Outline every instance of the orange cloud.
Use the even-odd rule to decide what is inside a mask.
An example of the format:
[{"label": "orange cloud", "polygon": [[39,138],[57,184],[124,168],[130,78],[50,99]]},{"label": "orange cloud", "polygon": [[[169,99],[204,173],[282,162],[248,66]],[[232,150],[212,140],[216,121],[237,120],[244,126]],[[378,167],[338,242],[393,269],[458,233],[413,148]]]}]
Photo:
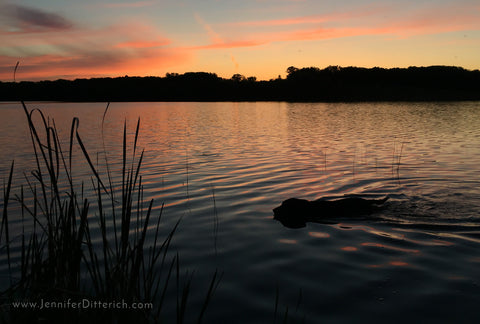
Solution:
[{"label": "orange cloud", "polygon": [[20,35],[2,35],[3,44],[0,53],[0,80],[11,80],[13,71],[11,67],[12,62],[20,61],[20,66],[17,73],[17,80],[24,80],[66,78],[70,79],[91,76],[150,75],[160,75],[173,66],[178,66],[190,61],[192,57],[191,50],[172,47],[170,39],[158,37],[159,32],[148,25],[136,23],[123,23],[125,24],[97,29],[83,28],[78,27],[63,31],[38,34],[25,32]]},{"label": "orange cloud", "polygon": [[[0,21],[0,35],[2,39],[2,46],[0,50],[0,80],[11,80],[13,75],[12,62],[21,61],[17,74],[17,79],[24,80],[86,77],[91,76],[145,75],[158,75],[173,66],[178,66],[190,61],[192,56],[191,50],[172,47],[171,40],[160,36],[161,32],[147,24],[134,21],[122,21],[120,24],[96,28],[75,23],[57,13],[49,12],[31,7],[12,5],[1,5],[0,18],[5,18]],[[153,0],[125,4],[136,6],[142,6],[153,4]]]},{"label": "orange cloud", "polygon": [[66,78],[70,79],[82,77],[105,76],[118,76],[127,74],[132,75],[158,75],[164,70],[173,65],[180,65],[190,60],[190,53],[180,50],[142,49],[133,53],[120,52],[110,51],[108,48],[101,51],[85,51],[74,54],[66,55],[44,55],[27,57],[21,58],[9,56],[0,56],[0,78],[6,80],[11,79],[13,75],[12,62],[20,59],[20,64],[17,74],[17,80],[23,80]]},{"label": "orange cloud", "polygon": [[[253,41],[241,41],[227,42],[208,24],[197,14],[195,14],[195,18],[199,24],[203,26],[210,38],[213,43],[204,46],[200,46],[191,48],[196,50],[205,49],[226,49],[240,47],[248,47],[261,45],[257,42]],[[232,62],[235,68],[235,72],[238,72],[239,66],[238,62],[232,53],[230,53],[231,62]]]},{"label": "orange cloud", "polygon": [[[385,35],[392,35],[402,38],[420,35],[436,34],[466,30],[480,30],[480,12],[475,8],[454,8],[446,5],[445,7],[430,8],[415,12],[403,11],[399,8],[389,8],[390,12],[383,8],[369,8],[355,12],[350,12],[326,15],[309,16],[274,20],[239,22],[225,25],[234,28],[229,33],[236,35],[238,39],[232,39],[226,41],[217,33],[211,38],[212,42],[206,45],[196,47],[196,49],[215,49],[259,46],[274,42],[322,40],[358,36]],[[239,32],[234,29],[241,26],[257,28],[252,32]],[[271,30],[272,27],[283,27],[279,30]],[[294,28],[284,29],[285,26]],[[224,30],[225,35],[230,31]],[[302,27],[294,27],[294,26],[306,25]],[[213,31],[212,26],[207,27]],[[456,12],[453,17],[451,12]],[[313,27],[309,25],[318,25]]]},{"label": "orange cloud", "polygon": [[[174,39],[164,36],[162,32],[147,23],[140,23],[136,20],[98,28],[82,25],[58,14],[27,7],[14,6],[7,10],[0,9],[0,35],[2,42],[0,49],[0,80],[11,80],[15,63],[21,61],[17,76],[19,80],[34,79],[73,78],[95,76],[140,75],[158,75],[172,69],[181,70],[193,61],[196,53],[202,50],[218,51],[224,55],[235,70],[246,66],[241,53],[232,53],[234,48],[250,48],[255,56],[255,47],[276,43],[295,41],[311,41],[359,36],[382,35],[390,37],[406,38],[414,36],[468,30],[480,31],[480,10],[476,5],[458,7],[441,5],[425,7],[418,6],[405,8],[399,6],[355,8],[345,12],[278,19],[268,19],[264,21],[249,21],[226,24],[208,24],[197,14],[195,19],[205,32],[204,43],[199,45],[178,47]],[[123,4],[110,4],[111,7],[136,7],[154,5],[156,1],[140,1]],[[202,62],[195,62],[196,66],[204,67]],[[202,39],[197,37],[194,41],[197,44]],[[21,9],[14,12],[12,8]],[[257,65],[256,70],[261,71]]]}]

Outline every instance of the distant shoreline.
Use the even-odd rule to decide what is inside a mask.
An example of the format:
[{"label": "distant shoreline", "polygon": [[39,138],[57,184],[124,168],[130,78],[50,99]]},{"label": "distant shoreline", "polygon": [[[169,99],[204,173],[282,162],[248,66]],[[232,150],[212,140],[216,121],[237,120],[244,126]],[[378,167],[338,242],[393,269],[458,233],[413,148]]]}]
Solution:
[{"label": "distant shoreline", "polygon": [[480,70],[467,70],[460,67],[442,66],[400,68],[366,68],[330,66],[324,69],[288,67],[287,77],[258,82],[255,77],[246,77],[237,73],[229,79],[220,78],[215,73],[199,72],[191,72],[183,74],[170,73],[163,77],[126,77],[46,81],[0,82],[0,101],[49,101],[72,102],[180,102],[222,102],[275,101],[298,102],[342,102],[421,101],[463,101],[480,100]]}]

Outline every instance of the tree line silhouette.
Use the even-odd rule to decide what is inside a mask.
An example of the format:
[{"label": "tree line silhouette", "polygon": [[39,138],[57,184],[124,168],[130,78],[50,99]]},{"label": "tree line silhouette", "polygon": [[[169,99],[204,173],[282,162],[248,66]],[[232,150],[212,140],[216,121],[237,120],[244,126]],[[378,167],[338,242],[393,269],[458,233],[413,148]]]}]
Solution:
[{"label": "tree line silhouette", "polygon": [[292,66],[287,69],[287,78],[279,78],[266,81],[259,81],[254,77],[246,77],[240,74],[235,74],[229,79],[222,78],[213,73],[201,72],[190,72],[182,74],[167,73],[165,77],[126,77],[46,81],[0,82],[0,100],[5,101],[29,100],[52,101],[413,101],[480,100],[480,71],[451,66],[412,67],[406,68],[369,68],[330,66],[322,69],[316,67],[298,68]]}]

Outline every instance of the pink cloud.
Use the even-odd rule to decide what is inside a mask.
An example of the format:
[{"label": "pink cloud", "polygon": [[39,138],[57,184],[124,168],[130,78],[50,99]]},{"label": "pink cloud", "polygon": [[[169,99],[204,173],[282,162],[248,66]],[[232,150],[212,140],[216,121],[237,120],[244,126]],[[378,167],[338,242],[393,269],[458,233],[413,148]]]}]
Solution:
[{"label": "pink cloud", "polygon": [[417,12],[408,17],[403,21],[394,21],[384,27],[392,33],[405,37],[417,35],[436,34],[466,30],[480,30],[480,11],[473,8],[466,7],[446,6],[445,7],[430,11]]},{"label": "pink cloud", "polygon": [[[56,13],[24,6],[12,5],[2,5],[0,14],[0,35],[2,39],[2,46],[0,50],[0,80],[11,80],[13,74],[12,62],[20,61],[20,66],[17,73],[17,80],[72,78],[91,76],[142,75],[158,75],[170,67],[181,65],[191,60],[192,54],[190,50],[173,47],[170,39],[161,36],[161,32],[147,24],[134,21],[123,21],[119,24],[103,27],[94,28],[76,23]],[[152,5],[156,1],[142,1],[118,5],[132,7]]]},{"label": "pink cloud", "polygon": [[265,20],[249,21],[229,23],[228,25],[236,27],[256,27],[279,26],[283,26],[307,24],[318,24],[330,22],[337,22],[377,15],[387,11],[387,8],[378,6],[376,7],[367,7],[352,11],[346,12],[345,11],[319,15],[312,15],[296,17],[290,17],[279,19]]},{"label": "pink cloud", "polygon": [[270,42],[267,40],[239,40],[237,41],[223,41],[221,42],[204,45],[192,47],[190,47],[190,49],[195,50],[218,49],[226,49],[244,47],[253,47],[267,44]]},{"label": "pink cloud", "polygon": [[157,3],[157,1],[138,1],[138,2],[118,3],[107,3],[103,4],[104,7],[111,8],[139,8],[144,7],[151,6]]},{"label": "pink cloud", "polygon": [[[215,49],[258,46],[274,42],[319,40],[357,36],[380,35],[391,35],[403,38],[421,35],[426,35],[453,32],[464,30],[480,30],[480,13],[478,8],[439,6],[435,8],[425,8],[417,11],[405,10],[401,8],[385,7],[367,8],[353,12],[337,13],[326,15],[315,15],[274,20],[240,22],[224,25],[226,27],[233,27],[231,34],[238,34],[237,39],[223,40],[221,35],[217,34],[210,44],[195,48],[200,49]],[[237,27],[255,27],[254,31],[245,30],[238,32]],[[276,31],[275,27],[282,27]]]},{"label": "pink cloud", "polygon": [[[358,8],[349,12],[259,21],[249,21],[217,25],[209,25],[197,14],[195,18],[205,31],[206,39],[205,44],[194,46],[175,47],[175,40],[165,37],[162,32],[148,24],[134,21],[103,27],[94,28],[76,23],[56,13],[36,10],[28,7],[20,7],[20,13],[1,11],[0,34],[2,41],[0,52],[0,80],[11,80],[15,63],[21,61],[17,76],[19,80],[36,79],[71,78],[95,76],[142,75],[158,75],[172,69],[192,62],[196,52],[203,50],[221,50],[229,54],[234,68],[238,69],[242,62],[229,51],[235,48],[253,48],[275,42],[302,41],[310,41],[358,36],[383,35],[390,37],[406,38],[421,35],[444,33],[466,30],[480,30],[480,11],[477,5],[468,7],[440,6],[425,8],[404,8],[398,7],[380,7]],[[115,7],[153,5],[156,1],[140,1],[123,4],[111,4]]]},{"label": "pink cloud", "polygon": [[234,26],[245,26],[249,27],[268,26],[282,26],[286,25],[305,24],[320,23],[325,22],[329,20],[329,18],[325,16],[315,15],[317,16],[309,16],[289,18],[277,19],[273,20],[251,21],[239,22],[228,24]]},{"label": "pink cloud", "polygon": [[107,49],[102,50],[88,51],[84,51],[69,55],[44,55],[25,57],[21,58],[8,56],[0,56],[0,78],[4,80],[10,80],[13,74],[12,63],[19,59],[20,64],[17,74],[17,80],[53,79],[60,78],[66,78],[70,79],[82,77],[103,76],[118,76],[127,74],[132,75],[159,75],[162,70],[167,69],[171,66],[182,64],[190,60],[190,53],[182,50],[148,49],[142,48],[131,53],[114,51]]},{"label": "pink cloud", "polygon": [[191,50],[173,47],[170,39],[163,37],[159,37],[159,31],[149,25],[137,23],[124,23],[119,25],[93,29],[85,27],[78,27],[67,30],[40,34],[33,32],[24,32],[18,35],[10,34],[2,34],[2,48],[0,52],[0,80],[11,80],[13,72],[11,68],[12,62],[20,61],[20,66],[16,76],[19,80],[67,78],[71,79],[80,77],[93,76],[142,75],[160,75],[173,66],[179,66],[191,61],[192,57]]},{"label": "pink cloud", "polygon": [[[254,41],[249,40],[245,41],[240,40],[230,41],[225,41],[209,24],[204,21],[200,15],[195,14],[195,18],[198,23],[202,26],[207,33],[212,43],[207,45],[194,47],[190,48],[193,50],[212,49],[216,50],[221,49],[227,49],[239,47],[251,47],[261,45],[261,43]],[[231,62],[234,66],[235,71],[238,72],[240,64],[232,53],[230,53]]]}]

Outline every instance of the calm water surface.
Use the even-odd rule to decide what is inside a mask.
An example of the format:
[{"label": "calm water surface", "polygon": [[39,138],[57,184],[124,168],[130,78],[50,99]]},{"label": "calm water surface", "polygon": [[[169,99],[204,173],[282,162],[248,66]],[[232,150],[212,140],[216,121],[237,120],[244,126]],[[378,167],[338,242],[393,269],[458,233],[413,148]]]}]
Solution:
[{"label": "calm water surface", "polygon": [[[291,318],[312,323],[403,322],[479,322],[480,295],[480,102],[455,103],[392,103],[338,104],[258,103],[112,103],[106,116],[104,135],[109,162],[114,171],[120,169],[122,130],[125,119],[130,134],[134,134],[137,117],[141,118],[140,145],[147,152],[142,169],[147,199],[155,198],[157,212],[164,201],[164,226],[168,229],[182,216],[181,227],[174,240],[183,265],[196,273],[191,308],[198,307],[214,270],[218,268],[225,273],[207,315],[205,323],[273,323],[277,287],[279,292],[279,317],[283,316],[287,307]],[[272,209],[289,197],[310,199],[340,197],[346,194],[358,194],[370,197],[391,196],[386,208],[372,218],[340,219],[334,224],[309,224],[303,229],[288,229],[272,219]],[[11,160],[16,162],[15,189],[23,182],[22,172],[32,170],[32,156],[25,116],[18,103],[2,103],[0,107],[0,146],[2,154],[0,176],[6,180]],[[41,108],[45,114],[51,116],[67,142],[71,120],[75,116],[80,118],[79,130],[90,152],[101,152],[97,155],[102,159],[101,124],[105,103],[29,103],[28,108]],[[79,162],[78,178],[87,169]],[[12,225],[20,230],[21,224],[19,217]],[[218,235],[213,234],[218,224]]]}]

